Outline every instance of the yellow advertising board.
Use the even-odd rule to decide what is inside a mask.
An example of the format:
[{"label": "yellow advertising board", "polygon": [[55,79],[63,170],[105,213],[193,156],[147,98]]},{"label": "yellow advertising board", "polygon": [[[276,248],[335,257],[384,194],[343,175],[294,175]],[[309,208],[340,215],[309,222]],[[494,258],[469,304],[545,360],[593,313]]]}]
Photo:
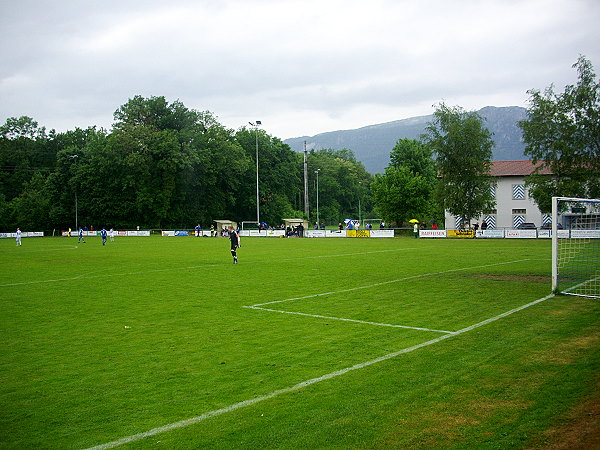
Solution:
[{"label": "yellow advertising board", "polygon": [[470,229],[466,230],[447,230],[447,237],[456,238],[474,238],[475,234],[474,230]]},{"label": "yellow advertising board", "polygon": [[347,230],[347,237],[351,237],[366,238],[370,237],[370,230]]}]

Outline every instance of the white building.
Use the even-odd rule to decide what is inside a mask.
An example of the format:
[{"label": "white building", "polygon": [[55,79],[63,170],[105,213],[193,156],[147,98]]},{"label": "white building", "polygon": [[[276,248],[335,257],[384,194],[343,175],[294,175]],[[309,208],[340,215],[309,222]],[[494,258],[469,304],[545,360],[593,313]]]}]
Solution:
[{"label": "white building", "polygon": [[[472,219],[472,223],[478,222],[480,226],[484,220],[487,224],[489,229],[513,229],[525,222],[534,223],[536,227],[551,223],[551,214],[542,214],[534,200],[530,197],[525,185],[525,178],[533,172],[541,163],[534,165],[532,161],[493,161],[491,168],[491,175],[496,178],[496,183],[493,189],[497,209],[481,217]],[[457,229],[462,222],[462,218],[450,215],[446,210],[445,229]],[[550,174],[549,169],[545,168],[538,173],[545,174]]]}]

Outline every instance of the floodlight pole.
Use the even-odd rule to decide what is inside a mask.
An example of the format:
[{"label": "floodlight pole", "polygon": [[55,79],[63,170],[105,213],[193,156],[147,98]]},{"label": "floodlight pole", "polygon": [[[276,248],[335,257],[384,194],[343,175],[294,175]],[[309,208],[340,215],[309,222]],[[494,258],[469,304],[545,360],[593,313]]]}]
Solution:
[{"label": "floodlight pole", "polygon": [[[78,230],[78,202],[77,191],[77,187],[75,184],[75,217],[76,225],[75,229]],[[76,164],[78,156],[76,153],[75,155],[71,155],[71,158],[73,158]]]},{"label": "floodlight pole", "polygon": [[258,138],[258,128],[262,123],[258,119],[254,123],[249,121],[249,124],[255,128],[256,152],[256,197],[257,225],[260,230],[260,213],[259,190],[259,156],[258,149],[259,151]]},{"label": "floodlight pole", "polygon": [[319,175],[320,169],[315,170],[316,178],[316,208],[317,220],[317,224],[318,226],[320,222],[319,217]]},{"label": "floodlight pole", "polygon": [[306,141],[304,141],[304,211],[307,219],[310,219],[309,212],[309,204],[308,183],[308,173],[307,156]]}]

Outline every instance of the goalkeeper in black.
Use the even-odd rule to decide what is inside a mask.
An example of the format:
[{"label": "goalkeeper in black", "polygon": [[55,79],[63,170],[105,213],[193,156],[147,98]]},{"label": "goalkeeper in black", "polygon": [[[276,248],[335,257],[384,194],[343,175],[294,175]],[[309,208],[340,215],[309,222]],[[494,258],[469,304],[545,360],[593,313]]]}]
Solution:
[{"label": "goalkeeper in black", "polygon": [[240,239],[238,233],[234,230],[232,226],[229,226],[229,237],[231,244],[231,253],[233,257],[233,263],[236,264],[238,263],[237,254],[237,250],[240,246]]}]

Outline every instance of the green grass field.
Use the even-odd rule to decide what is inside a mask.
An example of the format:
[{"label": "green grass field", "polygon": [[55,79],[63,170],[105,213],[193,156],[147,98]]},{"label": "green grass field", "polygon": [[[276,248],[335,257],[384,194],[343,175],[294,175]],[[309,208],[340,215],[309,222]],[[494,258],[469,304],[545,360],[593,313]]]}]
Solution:
[{"label": "green grass field", "polygon": [[232,265],[228,240],[220,238],[119,238],[103,247],[97,237],[77,246],[76,238],[29,238],[18,249],[12,239],[0,240],[0,411],[0,448],[86,448],[114,443],[122,448],[533,448],[554,444],[557,428],[570,421],[574,410],[598,389],[600,364],[600,301],[574,297],[547,297],[550,292],[550,241],[542,240],[307,239],[244,238],[239,252],[240,264]]}]

